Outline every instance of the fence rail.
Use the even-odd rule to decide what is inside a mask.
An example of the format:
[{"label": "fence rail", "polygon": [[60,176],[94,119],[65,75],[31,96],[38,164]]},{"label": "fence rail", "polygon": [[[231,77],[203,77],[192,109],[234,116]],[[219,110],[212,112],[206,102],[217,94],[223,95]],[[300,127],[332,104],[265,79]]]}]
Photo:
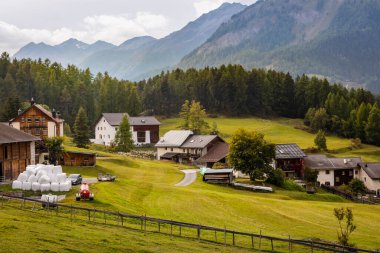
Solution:
[{"label": "fence rail", "polygon": [[[355,252],[376,253],[380,250],[371,250],[349,247],[345,247],[337,244],[318,241],[293,239],[276,237],[264,235],[260,232],[259,234],[237,231],[224,228],[220,228],[191,223],[170,220],[150,217],[143,215],[136,215],[117,212],[56,203],[46,202],[36,199],[0,194],[1,207],[6,206],[14,207],[23,209],[28,208],[28,204],[33,206],[31,210],[36,210],[36,204],[41,204],[50,215],[52,210],[58,215],[68,218],[72,221],[75,220],[84,220],[90,222],[102,222],[109,224],[125,227],[136,228],[142,230],[145,234],[148,232],[156,232],[169,234],[168,230],[164,231],[165,226],[170,228],[170,237],[178,236],[227,245],[240,247],[251,248],[260,252],[305,252],[306,249],[311,252]],[[174,234],[175,227],[178,231]],[[185,229],[188,229],[185,234]]]},{"label": "fence rail", "polygon": [[380,204],[379,200],[371,199],[358,198],[352,195],[347,193],[340,190],[335,187],[323,185],[321,185],[321,188],[329,192],[340,196],[344,198],[352,201],[357,203],[368,204],[375,204],[373,205]]}]

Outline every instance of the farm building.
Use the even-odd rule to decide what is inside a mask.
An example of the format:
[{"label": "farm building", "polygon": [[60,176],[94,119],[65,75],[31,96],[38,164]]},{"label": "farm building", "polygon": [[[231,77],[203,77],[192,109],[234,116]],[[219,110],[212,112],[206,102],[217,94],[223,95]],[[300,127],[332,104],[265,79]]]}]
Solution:
[{"label": "farm building", "polygon": [[205,171],[203,177],[203,181],[211,183],[228,184],[232,183],[233,179],[233,169],[209,169]]},{"label": "farm building", "polygon": [[286,176],[290,178],[303,178],[304,174],[304,161],[306,154],[301,150],[297,144],[276,144],[275,163],[275,168],[281,168],[284,172]]},{"label": "farm building", "polygon": [[54,110],[51,112],[40,105],[36,104],[32,98],[31,102],[31,106],[24,111],[19,110],[18,116],[13,119],[9,120],[9,125],[17,129],[40,138],[49,137],[56,137],[58,136],[63,137],[63,126],[64,120],[60,118],[58,113]]},{"label": "farm building", "polygon": [[109,146],[112,144],[115,139],[116,133],[124,116],[127,116],[131,127],[132,137],[135,145],[141,145],[154,144],[158,142],[159,138],[159,132],[160,122],[156,118],[151,116],[131,117],[126,113],[103,113],[102,116],[95,126],[95,138],[93,141],[98,144]]},{"label": "farm building", "polygon": [[172,160],[181,163],[186,163],[207,164],[210,168],[216,162],[225,162],[226,157],[228,154],[228,144],[225,143],[223,139],[216,135],[194,135],[192,131],[186,130],[171,130],[164,135],[155,146],[157,149],[157,160]]},{"label": "farm building", "polygon": [[26,166],[31,164],[35,164],[35,142],[42,140],[37,137],[23,132],[4,124],[0,124],[0,180],[11,180],[16,178],[19,174],[25,170]]},{"label": "farm building", "polygon": [[359,171],[358,178],[362,181],[363,181],[366,187],[371,191],[376,192],[376,195],[380,195],[380,163],[359,163],[358,165]]},{"label": "farm building", "polygon": [[325,155],[310,155],[305,158],[305,166],[318,171],[318,177],[317,181],[321,184],[329,186],[338,186],[344,184],[348,184],[355,176],[355,178],[359,177],[359,170],[357,165],[362,162],[361,157],[337,158],[330,158]]},{"label": "farm building", "polygon": [[69,151],[65,151],[63,155],[63,160],[62,164],[68,166],[95,166],[96,164],[96,153],[87,152]]}]

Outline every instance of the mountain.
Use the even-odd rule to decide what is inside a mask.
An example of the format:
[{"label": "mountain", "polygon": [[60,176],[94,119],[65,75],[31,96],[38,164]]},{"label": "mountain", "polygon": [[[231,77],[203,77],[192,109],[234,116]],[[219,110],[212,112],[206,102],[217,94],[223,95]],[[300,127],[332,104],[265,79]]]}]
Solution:
[{"label": "mountain", "polygon": [[[80,66],[84,68],[88,67],[94,72],[102,72],[107,71],[110,75],[125,79],[138,80],[151,76],[171,67],[176,64],[186,55],[206,41],[210,35],[214,33],[222,23],[226,22],[235,14],[243,10],[247,6],[236,3],[225,3],[217,9],[203,15],[180,30],[172,33],[162,39],[156,40],[150,37],[142,37],[130,40],[122,44],[118,47],[92,55],[83,61]],[[124,47],[131,44],[133,45],[133,51],[130,46]]]},{"label": "mountain", "polygon": [[85,58],[97,52],[109,49],[115,47],[115,46],[109,43],[102,41],[98,41],[92,44],[88,44],[80,41],[72,38],[65,41],[58,45],[53,46],[42,43],[37,44],[32,42],[28,44],[19,50],[13,57],[18,59],[25,58],[37,59],[39,58],[44,59],[48,58],[52,62],[54,61],[59,62],[64,65],[69,64],[79,64]]},{"label": "mountain", "polygon": [[206,42],[189,54],[185,56],[177,66],[183,68],[213,66],[232,63],[241,64],[247,68],[258,67],[271,68],[284,71],[289,71],[293,74],[309,74],[325,76],[334,81],[338,81],[351,85],[363,86],[374,91],[380,91],[380,25],[380,1],[376,0],[356,1],[358,0],[261,0],[235,15],[227,22],[221,25]]}]

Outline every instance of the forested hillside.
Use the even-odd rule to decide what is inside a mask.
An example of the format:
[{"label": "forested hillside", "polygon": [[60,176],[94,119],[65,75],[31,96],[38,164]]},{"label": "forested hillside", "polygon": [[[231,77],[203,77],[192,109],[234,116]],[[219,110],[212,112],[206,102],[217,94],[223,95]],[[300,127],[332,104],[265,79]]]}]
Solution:
[{"label": "forested hillside", "polygon": [[304,75],[294,78],[289,74],[270,70],[254,69],[247,71],[240,65],[230,65],[217,68],[207,68],[199,70],[191,69],[185,71],[179,69],[169,72],[164,72],[148,80],[135,83],[112,78],[106,73],[93,76],[89,70],[81,70],[70,64],[66,69],[56,63],[27,60],[11,60],[7,54],[3,53],[0,59],[0,95],[1,121],[6,121],[17,115],[17,110],[23,106],[22,102],[29,101],[32,96],[38,103],[45,104],[60,111],[66,122],[72,126],[76,114],[81,105],[86,109],[90,121],[93,125],[102,112],[127,112],[133,115],[146,114],[172,116],[177,115],[185,99],[200,101],[210,115],[243,116],[253,115],[265,117],[274,116],[280,116],[294,118],[303,118],[307,112],[306,123],[311,125],[312,130],[324,129],[346,137],[360,137],[364,142],[366,138],[366,126],[369,116],[374,104],[380,100],[371,93],[363,89],[348,89],[340,85],[329,83],[326,79],[310,78]]}]

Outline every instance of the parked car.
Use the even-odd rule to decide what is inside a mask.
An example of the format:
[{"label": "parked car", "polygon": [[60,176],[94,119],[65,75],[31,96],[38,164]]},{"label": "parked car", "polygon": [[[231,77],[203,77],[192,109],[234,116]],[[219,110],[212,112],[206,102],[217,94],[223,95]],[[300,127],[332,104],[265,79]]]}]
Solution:
[{"label": "parked car", "polygon": [[72,174],[68,177],[71,181],[72,185],[77,185],[82,184],[82,178],[80,174]]}]

